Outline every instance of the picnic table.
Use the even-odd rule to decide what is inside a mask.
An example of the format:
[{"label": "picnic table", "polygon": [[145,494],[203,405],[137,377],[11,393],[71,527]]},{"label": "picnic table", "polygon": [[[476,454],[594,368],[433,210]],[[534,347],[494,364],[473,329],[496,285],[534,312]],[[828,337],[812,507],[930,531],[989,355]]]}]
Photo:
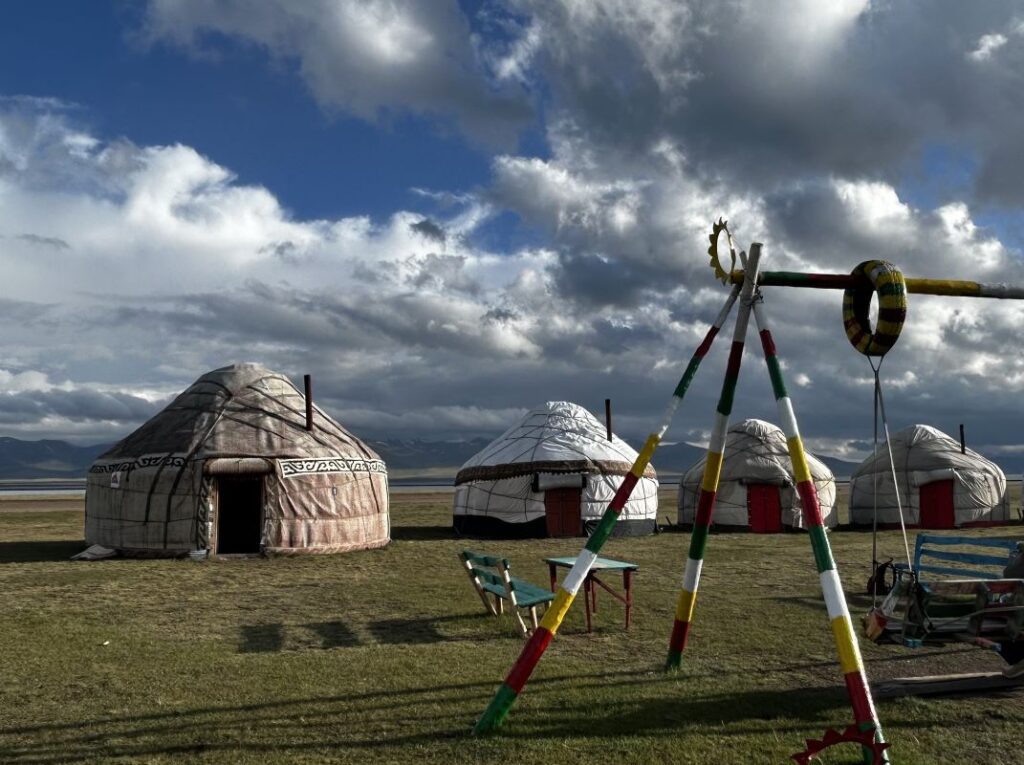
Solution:
[{"label": "picnic table", "polygon": [[[633,601],[632,594],[632,575],[638,568],[638,564],[605,558],[597,557],[583,584],[587,631],[592,633],[592,614],[597,612],[597,590],[596,585],[602,588],[618,601],[625,605],[625,627],[627,631],[630,625]],[[553,593],[557,588],[557,568],[570,568],[576,563],[576,556],[544,558],[549,567],[550,584]],[[621,571],[623,580],[623,593],[615,591],[599,578],[599,573]]]}]

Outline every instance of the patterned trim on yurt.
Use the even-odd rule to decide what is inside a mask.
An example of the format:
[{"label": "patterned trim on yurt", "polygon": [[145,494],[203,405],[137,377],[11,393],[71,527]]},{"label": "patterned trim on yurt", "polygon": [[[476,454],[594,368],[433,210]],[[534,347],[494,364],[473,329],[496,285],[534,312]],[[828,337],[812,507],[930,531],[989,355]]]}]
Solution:
[{"label": "patterned trim on yurt", "polygon": [[[632,464],[625,462],[583,459],[570,461],[539,461],[512,463],[497,465],[484,465],[465,468],[459,471],[455,479],[455,485],[475,481],[499,480],[536,473],[571,473],[576,472],[624,476],[629,474]],[[653,467],[647,465],[643,477],[655,479],[657,475]]]},{"label": "patterned trim on yurt", "polygon": [[385,464],[382,460],[369,460],[334,457],[330,458],[279,460],[283,478],[289,478],[313,474],[329,474],[359,472],[387,474]]}]

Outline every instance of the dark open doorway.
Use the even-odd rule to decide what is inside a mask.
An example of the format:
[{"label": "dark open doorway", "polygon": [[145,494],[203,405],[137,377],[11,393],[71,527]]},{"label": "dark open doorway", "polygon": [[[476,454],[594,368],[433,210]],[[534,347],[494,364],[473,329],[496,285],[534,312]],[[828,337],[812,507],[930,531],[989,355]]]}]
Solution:
[{"label": "dark open doorway", "polygon": [[258,476],[217,477],[218,510],[217,515],[217,554],[252,554],[259,553],[263,518],[263,479]]}]

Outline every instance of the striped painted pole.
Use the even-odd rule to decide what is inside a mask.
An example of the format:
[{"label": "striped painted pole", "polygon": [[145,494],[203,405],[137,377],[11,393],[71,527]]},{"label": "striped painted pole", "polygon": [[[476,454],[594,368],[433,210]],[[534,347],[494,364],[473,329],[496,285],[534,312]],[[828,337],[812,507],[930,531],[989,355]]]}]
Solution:
[{"label": "striped painted pole", "polygon": [[720,312],[692,357],[676,388],[656,430],[650,434],[630,470],[623,480],[597,526],[559,588],[551,605],[488,706],[474,726],[474,734],[488,732],[500,726],[556,633],[603,546],[613,531],[618,517],[647,466],[654,451],[667,430],[678,406],[690,385],[700,365],[725,321],[741,291],[740,286],[735,286],[731,292]]},{"label": "striped painted pole", "polygon": [[[906,277],[905,281],[907,292],[917,294],[1005,299],[1024,299],[1024,287],[1000,283],[988,284],[965,280],[950,280]],[[758,286],[779,286],[824,289],[846,289],[860,287],[870,290],[871,284],[866,278],[845,274],[825,274],[778,271],[768,271],[759,273]],[[735,285],[742,284],[744,280],[744,271],[735,269],[729,276],[729,281]]]},{"label": "striped painted pole", "polygon": [[[753,310],[777,405],[780,424],[785,434],[804,519],[809,535],[840,664],[858,728],[862,731],[873,730],[876,742],[884,743],[883,733],[876,713],[842,586],[824,526],[817,492],[808,465],[791,400],[786,390],[774,342],[759,301],[755,301]],[[874,752],[864,747],[863,756],[866,763],[874,763]],[[883,762],[889,762],[887,755],[883,754]]]},{"label": "striped painted pole", "polygon": [[739,374],[760,256],[760,244],[752,243],[744,272],[750,277],[742,283],[741,304],[738,312],[726,371],[708,449],[683,581],[678,597],[666,664],[666,670],[675,670],[680,667],[693,616],[700,575],[717,493],[729,420]]}]

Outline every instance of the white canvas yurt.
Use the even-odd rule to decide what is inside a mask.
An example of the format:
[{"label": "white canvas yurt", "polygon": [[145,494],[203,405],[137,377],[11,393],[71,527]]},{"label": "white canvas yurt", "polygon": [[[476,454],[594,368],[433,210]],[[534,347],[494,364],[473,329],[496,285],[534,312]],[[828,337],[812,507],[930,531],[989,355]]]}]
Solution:
[{"label": "white canvas yurt", "polygon": [[888,451],[884,443],[853,472],[850,484],[850,511],[852,525],[872,526],[876,502],[875,487],[877,482],[877,523],[883,527],[898,526],[900,521],[896,495],[897,486],[905,524],[914,527],[934,529],[1005,524],[1010,520],[1005,474],[997,465],[970,449],[962,452],[959,441],[930,426],[916,424],[890,435],[897,482],[894,486]]},{"label": "white canvas yurt", "polygon": [[389,542],[388,485],[385,465],[378,455],[315,405],[307,412],[305,396],[286,377],[255,364],[237,364],[206,373],[156,415],[97,459],[87,476],[85,534],[87,543],[130,553],[154,555],[284,553],[331,553],[379,547]]},{"label": "white canvas yurt", "polygon": [[[458,533],[473,536],[515,537],[576,536],[592,532],[639,454],[616,435],[609,442],[606,427],[584,408],[572,403],[560,401],[547,403],[529,412],[523,419],[465,463],[457,474],[452,523]],[[654,469],[649,465],[620,515],[615,535],[652,534],[656,525],[658,481]]]},{"label": "white canvas yurt", "polygon": [[[784,431],[774,425],[757,419],[748,419],[731,426],[728,431],[718,491],[711,526],[747,530],[757,533],[775,533],[790,529],[804,528],[800,499],[796,489]],[[814,456],[807,453],[808,464],[817,492],[825,525],[831,527],[837,525],[835,480],[830,469]],[[693,525],[706,461],[706,456],[689,468],[681,479],[678,501],[678,523],[686,525]]]}]

